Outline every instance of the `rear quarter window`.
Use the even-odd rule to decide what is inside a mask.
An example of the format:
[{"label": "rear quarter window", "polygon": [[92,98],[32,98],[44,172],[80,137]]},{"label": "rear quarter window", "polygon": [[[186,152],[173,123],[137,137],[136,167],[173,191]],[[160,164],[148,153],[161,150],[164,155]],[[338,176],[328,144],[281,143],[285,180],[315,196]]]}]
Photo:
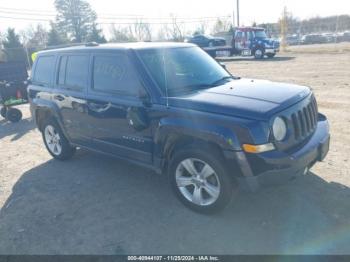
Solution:
[{"label": "rear quarter window", "polygon": [[55,60],[55,56],[41,56],[37,58],[37,60],[34,75],[32,80],[33,84],[41,84],[46,86],[50,86],[52,77],[54,72]]}]

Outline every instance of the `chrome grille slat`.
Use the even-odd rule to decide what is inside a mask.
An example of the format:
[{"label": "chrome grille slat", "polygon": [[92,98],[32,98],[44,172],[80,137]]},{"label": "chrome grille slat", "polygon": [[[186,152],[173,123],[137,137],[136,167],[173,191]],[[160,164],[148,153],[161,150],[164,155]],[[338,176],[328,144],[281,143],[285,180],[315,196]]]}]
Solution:
[{"label": "chrome grille slat", "polygon": [[310,103],[307,107],[307,111],[309,115],[310,119],[311,131],[314,129],[315,124],[314,120],[314,116],[311,110],[311,105]]},{"label": "chrome grille slat", "polygon": [[314,124],[313,115],[311,111],[310,104],[306,107],[307,112],[309,116],[310,122],[310,130],[313,130]]},{"label": "chrome grille slat", "polygon": [[316,101],[317,100],[313,99],[311,105],[314,115],[316,124],[317,124],[317,118],[318,118],[317,114],[318,114]]},{"label": "chrome grille slat", "polygon": [[292,121],[294,128],[294,132],[296,140],[297,139],[299,139],[300,135],[300,128],[299,121],[295,113],[293,113],[292,116]]}]

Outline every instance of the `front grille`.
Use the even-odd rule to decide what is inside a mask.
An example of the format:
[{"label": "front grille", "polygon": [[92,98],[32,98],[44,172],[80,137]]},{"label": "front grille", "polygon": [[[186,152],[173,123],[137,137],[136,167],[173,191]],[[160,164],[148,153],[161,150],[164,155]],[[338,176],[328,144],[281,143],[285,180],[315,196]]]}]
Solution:
[{"label": "front grille", "polygon": [[291,118],[293,126],[295,140],[299,140],[304,138],[310,135],[315,129],[317,125],[318,111],[317,104],[315,98],[312,96],[310,103],[296,112],[292,113]]}]

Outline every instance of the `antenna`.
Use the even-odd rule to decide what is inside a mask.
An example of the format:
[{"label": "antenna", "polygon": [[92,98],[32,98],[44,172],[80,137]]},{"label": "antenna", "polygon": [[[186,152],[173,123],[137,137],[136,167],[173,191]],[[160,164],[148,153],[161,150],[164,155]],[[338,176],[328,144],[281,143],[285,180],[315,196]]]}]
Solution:
[{"label": "antenna", "polygon": [[162,57],[164,72],[165,87],[166,97],[166,107],[169,108],[169,104],[168,87],[167,74],[167,70],[165,60],[165,48],[162,48]]}]

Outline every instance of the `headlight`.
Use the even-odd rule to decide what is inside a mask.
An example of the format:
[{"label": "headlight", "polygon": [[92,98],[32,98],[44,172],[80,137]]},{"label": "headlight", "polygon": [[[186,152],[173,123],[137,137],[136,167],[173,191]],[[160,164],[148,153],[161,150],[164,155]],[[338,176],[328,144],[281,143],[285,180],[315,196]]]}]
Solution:
[{"label": "headlight", "polygon": [[286,137],[287,133],[287,127],[285,121],[280,117],[276,117],[274,120],[272,128],[274,137],[277,141],[281,141]]}]

